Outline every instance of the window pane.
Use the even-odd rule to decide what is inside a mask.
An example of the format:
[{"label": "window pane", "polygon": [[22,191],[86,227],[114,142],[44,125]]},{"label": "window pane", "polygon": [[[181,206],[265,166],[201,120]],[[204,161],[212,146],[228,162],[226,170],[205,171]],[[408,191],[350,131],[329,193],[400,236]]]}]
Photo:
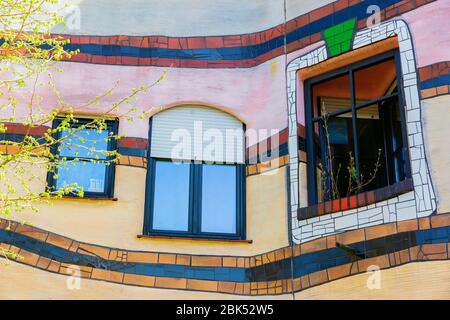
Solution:
[{"label": "window pane", "polygon": [[77,183],[81,188],[82,186],[84,192],[94,192],[101,193],[105,192],[105,187],[106,165],[103,163],[94,163],[83,161],[66,161],[64,167],[62,164],[58,169],[58,177],[56,183],[56,188],[58,189],[73,183]]},{"label": "window pane", "polygon": [[386,161],[388,165],[388,183],[390,184],[401,181],[405,178],[406,174],[405,149],[403,145],[402,129],[398,99],[394,98],[383,102],[380,105],[380,119],[384,126],[385,137],[386,151],[387,156]]},{"label": "window pane", "polygon": [[384,141],[384,137],[386,134],[385,129],[389,129],[389,127],[383,127],[383,124],[380,120],[379,109],[377,104],[375,107],[368,107],[357,110],[357,131],[360,172],[360,177],[361,191],[367,191],[386,186],[387,184],[386,159],[386,151]]},{"label": "window pane", "polygon": [[365,101],[373,100],[392,93],[393,85],[396,79],[396,71],[394,58],[387,60],[365,68],[358,70],[354,72],[355,96],[358,104],[359,104]]},{"label": "window pane", "polygon": [[237,213],[236,198],[236,166],[216,165],[202,165],[202,207],[201,232],[224,233],[236,233],[236,217]]},{"label": "window pane", "polygon": [[[109,133],[107,130],[99,131],[91,129],[84,129],[74,133],[74,135],[66,138],[61,144],[60,156],[85,158],[89,158],[106,159],[106,156],[98,150],[108,150],[108,142],[104,140],[108,137]],[[73,130],[62,130],[62,136],[64,137],[68,135]]]},{"label": "window pane", "polygon": [[155,169],[155,181],[153,211],[153,229],[157,230],[178,231],[188,231],[189,211],[189,188],[190,164],[175,163],[167,161],[157,161]]},{"label": "window pane", "polygon": [[354,145],[352,120],[351,113],[347,113],[342,115],[333,117],[326,117],[314,124],[315,132],[319,132],[319,135],[315,137],[316,149],[316,170],[317,174],[318,202],[344,197],[353,193],[349,185],[354,172],[348,169],[354,167]]},{"label": "window pane", "polygon": [[350,82],[348,73],[316,84],[312,87],[313,109],[313,117],[317,117],[326,113],[331,113],[340,111],[351,108]]}]

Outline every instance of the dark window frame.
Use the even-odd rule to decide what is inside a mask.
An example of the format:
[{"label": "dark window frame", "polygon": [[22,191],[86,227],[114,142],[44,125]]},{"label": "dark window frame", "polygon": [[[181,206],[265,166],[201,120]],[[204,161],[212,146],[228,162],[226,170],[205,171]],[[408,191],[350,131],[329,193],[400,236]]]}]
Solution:
[{"label": "dark window frame", "polygon": [[[356,113],[359,109],[394,98],[398,99],[402,133],[402,139],[405,158],[405,179],[411,178],[411,170],[408,139],[407,134],[406,115],[403,94],[403,85],[401,68],[400,55],[398,50],[392,50],[382,54],[359,61],[349,65],[306,80],[304,88],[306,140],[307,164],[307,177],[308,205],[310,206],[318,203],[317,187],[316,168],[315,164],[316,154],[313,130],[314,123],[318,121],[320,117],[313,117],[312,89],[313,85],[347,74],[349,75],[350,85],[351,104],[350,108],[331,113],[330,116],[335,116],[352,111],[353,144],[355,155],[355,164],[358,178],[360,173],[357,134],[356,118]],[[354,77],[355,72],[390,59],[394,58],[396,72],[397,92],[368,101],[361,104],[356,104]]]},{"label": "dark window frame", "polygon": [[203,163],[212,164],[208,162],[190,161],[182,161],[190,164],[189,198],[188,221],[188,231],[157,230],[152,228],[153,224],[153,203],[155,187],[155,169],[157,161],[173,161],[173,159],[157,158],[151,157],[151,140],[152,126],[151,124],[152,118],[150,118],[149,133],[149,140],[147,154],[147,169],[145,199],[144,219],[143,234],[151,236],[166,236],[171,237],[209,239],[238,240],[246,240],[246,209],[245,164],[233,164],[225,163],[217,165],[227,165],[236,167],[236,233],[223,233],[201,232],[201,201],[202,179],[202,167]]},{"label": "dark window frame", "polygon": [[[83,198],[113,198],[114,194],[115,174],[115,163],[111,163],[106,167],[105,180],[105,192],[98,192],[84,191],[84,195]],[[55,190],[57,181],[53,175],[59,171],[55,168],[55,172],[47,172],[47,184],[50,189],[48,190]],[[107,130],[115,135],[118,135],[118,120],[106,120]],[[93,121],[93,118],[76,118],[78,122],[70,125],[72,127],[79,127]],[[117,150],[117,140],[113,138],[108,140],[108,151]],[[63,120],[62,118],[55,118],[52,124],[53,129],[57,128]],[[75,158],[79,159],[80,162],[88,160],[90,158],[66,156],[67,161],[73,160]],[[51,151],[54,154],[58,153],[59,144],[52,146]],[[57,139],[61,138],[62,131],[58,131],[53,138]],[[65,195],[65,197],[69,197],[80,198],[74,195]],[[107,157],[108,161],[112,159],[112,157]]]}]

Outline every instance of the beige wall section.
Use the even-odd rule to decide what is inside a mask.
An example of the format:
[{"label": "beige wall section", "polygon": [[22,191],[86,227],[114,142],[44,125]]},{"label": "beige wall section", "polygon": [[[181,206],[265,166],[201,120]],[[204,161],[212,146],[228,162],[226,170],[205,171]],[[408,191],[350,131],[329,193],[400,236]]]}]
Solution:
[{"label": "beige wall section", "polygon": [[[39,212],[31,215],[25,214],[14,215],[10,218],[19,221],[25,219],[37,227],[66,236],[79,241],[111,247],[134,250],[185,253],[194,254],[235,255],[249,256],[280,248],[288,245],[286,207],[286,167],[271,171],[270,174],[252,176],[247,179],[247,238],[253,240],[253,244],[216,241],[166,239],[138,239],[137,235],[142,233],[144,214],[144,209],[146,170],[142,168],[116,166],[115,195],[119,201],[101,200],[72,199],[55,200],[52,206],[41,206]],[[41,172],[44,177],[46,172]]]},{"label": "beige wall section", "polygon": [[[67,285],[69,277],[44,271],[14,262],[7,266],[0,264],[0,299],[154,299],[290,299],[292,295],[270,296],[242,296],[188,291],[147,288],[123,285],[94,280],[81,279],[80,289],[68,290]],[[381,290],[368,290],[366,284],[369,274],[362,274],[338,280],[297,293],[295,298],[300,300],[311,299],[450,299],[450,261],[434,261],[430,262],[419,262],[381,271]],[[14,290],[10,289],[13,282]]]},{"label": "beige wall section", "polygon": [[300,162],[299,165],[299,174],[298,172],[299,178],[298,176],[299,182],[299,207],[307,207],[308,205],[308,200],[307,179],[307,164],[303,162]]},{"label": "beige wall section", "polygon": [[380,283],[381,289],[367,289],[367,284],[368,278],[374,273],[365,273],[338,280],[299,292],[295,296],[297,300],[318,299],[404,299],[410,300],[415,299],[450,299],[450,261],[432,261],[428,262],[421,262],[411,263],[401,266],[385,270],[381,270]]},{"label": "beige wall section", "polygon": [[207,300],[214,299],[292,299],[292,295],[268,296],[257,296],[253,297],[202,292],[148,288],[124,285],[95,280],[85,279],[80,279],[80,288],[69,290],[67,286],[68,280],[70,284],[76,284],[69,277],[44,271],[14,262],[7,266],[1,263],[5,260],[0,260],[0,300],[9,299],[81,299],[85,300],[104,299],[185,299],[203,299]]},{"label": "beige wall section", "polygon": [[444,95],[422,101],[422,111],[424,131],[425,146],[433,184],[437,199],[438,209],[438,213],[446,213],[450,211],[450,145],[449,141],[450,133],[450,118],[449,113],[450,99],[450,95]]}]

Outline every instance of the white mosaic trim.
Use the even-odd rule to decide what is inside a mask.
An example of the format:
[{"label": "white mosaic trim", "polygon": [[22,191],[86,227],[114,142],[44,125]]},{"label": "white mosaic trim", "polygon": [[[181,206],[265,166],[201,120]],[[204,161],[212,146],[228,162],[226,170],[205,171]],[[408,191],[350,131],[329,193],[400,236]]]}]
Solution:
[{"label": "white mosaic trim", "polygon": [[297,218],[297,210],[299,206],[299,182],[298,178],[299,164],[298,150],[297,121],[297,113],[296,100],[297,96],[296,77],[296,72],[300,69],[314,65],[328,59],[326,46],[322,46],[309,53],[291,61],[287,66],[287,86],[288,108],[288,122],[289,132],[288,141],[289,163],[289,168],[290,204],[290,209],[292,220],[291,226],[292,230],[299,228]]},{"label": "white mosaic trim", "polygon": [[414,185],[414,191],[405,194],[388,200],[360,208],[329,214],[300,221],[297,220],[297,210],[299,206],[298,153],[296,94],[296,72],[300,69],[312,66],[327,59],[327,52],[324,46],[291,61],[287,66],[287,82],[289,129],[290,198],[290,211],[293,242],[298,244],[318,238],[345,231],[376,225],[428,216],[436,209],[436,200],[425,155],[423,133],[421,119],[421,106],[418,89],[416,69],[416,65],[410,33],[407,24],[402,20],[396,19],[360,31],[356,33],[353,44],[353,50],[396,35],[399,42],[399,48],[403,79],[405,104],[411,168]]}]

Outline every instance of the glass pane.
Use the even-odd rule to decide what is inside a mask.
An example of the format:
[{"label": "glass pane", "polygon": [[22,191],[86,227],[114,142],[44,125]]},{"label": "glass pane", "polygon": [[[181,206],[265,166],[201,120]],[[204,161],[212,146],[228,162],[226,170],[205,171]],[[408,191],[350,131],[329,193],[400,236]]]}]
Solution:
[{"label": "glass pane", "polygon": [[188,231],[189,227],[189,196],[190,164],[179,163],[175,163],[167,161],[157,161],[155,167],[155,179],[153,211],[153,229],[157,230],[178,231]]},{"label": "glass pane", "polygon": [[403,145],[402,129],[398,99],[396,98],[392,98],[380,104],[380,110],[381,120],[384,126],[384,129],[386,141],[385,142],[387,150],[387,155],[386,159],[388,168],[388,183],[390,184],[401,181],[405,178],[406,174],[405,149]]},{"label": "glass pane", "polygon": [[313,117],[324,116],[322,115],[337,112],[351,108],[350,82],[348,73],[316,84],[312,87],[313,109]]},{"label": "glass pane", "polygon": [[354,149],[352,119],[351,114],[347,113],[339,116],[325,117],[314,124],[315,128],[315,132],[320,132],[315,138],[316,148],[316,171],[318,201],[321,202],[344,197],[352,193],[350,186],[351,177],[355,174],[352,170],[354,167]]},{"label": "glass pane", "polygon": [[[108,151],[108,143],[109,142],[105,141],[109,134],[108,130],[99,131],[91,129],[85,129],[73,132],[73,136],[67,137],[61,144],[60,156],[72,157],[87,158],[106,159],[106,157],[100,150]],[[73,130],[62,130],[62,136],[64,137],[68,135]]]},{"label": "glass pane", "polygon": [[84,192],[94,192],[101,193],[105,192],[106,165],[103,163],[94,163],[83,161],[67,161],[64,165],[60,165],[58,169],[58,177],[56,183],[56,189],[62,188],[70,184],[75,183],[82,187]]},{"label": "glass pane", "polygon": [[381,62],[354,72],[355,95],[357,103],[357,105],[369,100],[373,100],[392,93],[394,88],[394,83],[396,79],[396,73],[395,62],[393,58],[382,62]]},{"label": "glass pane", "polygon": [[378,105],[377,105],[357,110],[357,122],[358,144],[360,171],[360,184],[358,190],[361,191],[367,191],[386,186],[387,185],[386,148],[384,141],[387,134],[385,130],[390,130],[389,126],[385,127],[383,122],[380,119],[380,115]]},{"label": "glass pane", "polygon": [[223,165],[202,165],[202,207],[201,232],[226,233],[236,233],[236,212],[237,208],[236,201],[236,167]]}]

